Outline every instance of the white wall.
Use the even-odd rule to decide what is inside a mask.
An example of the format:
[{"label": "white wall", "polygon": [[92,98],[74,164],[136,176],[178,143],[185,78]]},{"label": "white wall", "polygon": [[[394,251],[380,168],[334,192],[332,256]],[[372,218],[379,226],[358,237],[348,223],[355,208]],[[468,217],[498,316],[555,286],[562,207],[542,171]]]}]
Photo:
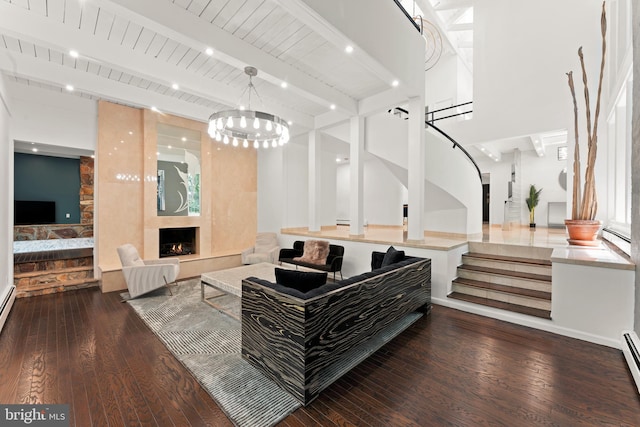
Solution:
[{"label": "white wall", "polygon": [[33,142],[63,147],[95,151],[97,138],[97,101],[91,100],[66,93],[57,92],[13,82],[6,84],[12,105],[11,127],[13,139],[17,141]]},{"label": "white wall", "polygon": [[578,46],[583,46],[594,103],[600,57],[600,18],[601,0],[544,0],[534,1],[487,0],[474,3],[474,90],[473,121],[443,123],[443,127],[462,144],[483,142],[553,130],[571,128],[573,124],[571,98],[565,73],[573,69],[578,97],[581,93],[580,68],[577,52]]},{"label": "white wall", "polygon": [[[521,168],[522,198],[522,209],[521,224],[525,225],[529,224],[529,214],[525,200],[528,195],[530,184],[535,185],[537,189],[542,188],[539,205],[535,209],[535,221],[538,226],[547,226],[547,210],[548,202],[566,202],[568,193],[559,184],[559,175],[562,170],[567,167],[567,161],[557,161],[556,146],[552,146],[543,157],[538,157],[534,150],[520,152],[522,157]],[[501,162],[495,162],[488,159],[477,159],[481,172],[490,174],[490,224],[501,225],[504,220],[504,202],[508,196],[508,181],[510,181],[512,154],[502,156]]]},{"label": "white wall", "polygon": [[[372,156],[366,156],[363,167],[364,184],[363,189],[363,209],[365,224],[370,225],[393,225],[398,226],[402,225],[402,207],[407,198],[407,189],[390,171],[380,160]],[[337,179],[336,198],[337,208],[337,219],[349,219],[350,208],[349,204],[350,198],[350,164],[343,164],[338,167],[336,173]]]},{"label": "white wall", "polygon": [[258,149],[258,178],[257,187],[258,219],[257,224],[258,232],[279,232],[283,226],[284,214],[284,202],[286,198],[283,173],[283,162],[285,150],[289,148],[288,145],[282,149]]},{"label": "white wall", "polygon": [[[10,136],[10,117],[9,102],[2,75],[0,75],[0,192],[3,196],[4,200],[0,205],[0,304],[2,304],[13,286],[13,181],[13,141]],[[2,317],[6,318],[10,305],[6,307],[7,313],[2,313]],[[0,322],[0,330],[2,327],[2,322]]]}]

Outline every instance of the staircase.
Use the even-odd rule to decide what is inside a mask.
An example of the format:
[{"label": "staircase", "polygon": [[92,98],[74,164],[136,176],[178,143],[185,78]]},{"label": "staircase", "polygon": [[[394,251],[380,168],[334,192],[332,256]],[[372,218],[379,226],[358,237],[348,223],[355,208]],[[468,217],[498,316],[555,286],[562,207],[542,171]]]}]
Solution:
[{"label": "staircase", "polygon": [[48,294],[98,286],[98,280],[94,278],[93,269],[93,249],[76,249],[26,253],[14,254],[14,282],[17,298]]},{"label": "staircase", "polygon": [[457,278],[452,281],[452,291],[447,297],[459,300],[546,319],[551,319],[551,248],[542,248],[489,243],[469,242],[470,252],[462,256],[463,263],[457,269]]}]

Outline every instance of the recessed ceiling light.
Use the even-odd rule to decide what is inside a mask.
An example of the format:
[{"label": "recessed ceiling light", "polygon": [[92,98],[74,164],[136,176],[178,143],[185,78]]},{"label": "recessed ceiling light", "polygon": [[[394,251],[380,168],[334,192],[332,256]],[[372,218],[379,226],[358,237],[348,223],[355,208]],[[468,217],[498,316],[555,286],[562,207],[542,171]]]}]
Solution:
[{"label": "recessed ceiling light", "polygon": [[157,112],[158,112],[158,111],[157,107],[153,106],[151,108],[152,111]]},{"label": "recessed ceiling light", "polygon": [[128,133],[129,135],[133,135],[133,131],[129,131]]},{"label": "recessed ceiling light", "polygon": [[206,48],[205,52],[207,55],[212,56],[214,52],[215,51],[211,48],[210,47]]},{"label": "recessed ceiling light", "polygon": [[169,144],[168,149],[172,149],[172,146],[170,145]]},{"label": "recessed ceiling light", "polygon": [[124,140],[120,140],[120,143],[123,144],[124,142]]},{"label": "recessed ceiling light", "polygon": [[172,87],[173,90],[177,90],[179,89],[179,85],[177,83],[173,83],[171,87]]},{"label": "recessed ceiling light", "polygon": [[66,90],[68,91],[72,91],[74,90],[74,86],[70,84],[67,84],[65,87]]},{"label": "recessed ceiling light", "polygon": [[288,83],[284,81],[280,83],[281,87],[282,88],[284,89],[288,87]]},{"label": "recessed ceiling light", "polygon": [[239,108],[240,111],[244,111],[246,109],[244,105],[240,105]]},{"label": "recessed ceiling light", "polygon": [[186,143],[187,139],[186,137],[182,137],[181,139],[184,143],[185,141]]},{"label": "recessed ceiling light", "polygon": [[393,87],[397,87],[399,85],[399,81],[396,79],[397,80],[393,80],[391,84],[392,86]]},{"label": "recessed ceiling light", "polygon": [[160,152],[156,152],[156,155],[160,155]]},{"label": "recessed ceiling light", "polygon": [[89,156],[93,159],[94,157],[95,159],[95,155],[94,155]]},{"label": "recessed ceiling light", "polygon": [[79,52],[75,50],[70,50],[69,53],[70,56],[74,58],[78,58],[79,56]]},{"label": "recessed ceiling light", "polygon": [[331,110],[335,110],[336,109],[336,105],[335,104],[331,104],[330,107]]},{"label": "recessed ceiling light", "polygon": [[350,52],[351,54],[354,50],[353,46],[349,45],[348,44],[345,48],[345,52],[350,54]]},{"label": "recessed ceiling light", "polygon": [[32,152],[38,152],[38,148],[32,148]]},{"label": "recessed ceiling light", "polygon": [[287,121],[288,125],[290,126],[294,123],[292,121]]}]

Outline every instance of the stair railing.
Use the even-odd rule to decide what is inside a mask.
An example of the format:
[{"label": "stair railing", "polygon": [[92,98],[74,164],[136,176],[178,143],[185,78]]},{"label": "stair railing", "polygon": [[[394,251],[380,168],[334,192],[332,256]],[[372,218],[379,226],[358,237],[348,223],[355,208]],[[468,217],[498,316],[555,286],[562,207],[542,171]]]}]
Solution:
[{"label": "stair railing", "polygon": [[[458,148],[471,162],[477,171],[479,177],[482,182],[482,175],[481,171],[479,167],[473,158],[463,146],[461,145],[450,136],[438,127],[433,124],[434,121],[469,113],[465,112],[442,117],[431,121],[425,119],[425,128],[431,128],[439,133],[448,140],[453,143],[453,149]],[[392,111],[394,114],[398,112],[405,114],[405,117],[401,117],[404,119],[408,119],[408,111],[399,107],[389,110],[390,114]],[[466,103],[438,110],[434,110],[432,113],[443,111],[449,109],[456,108],[462,105],[467,105],[473,103],[471,102]]]},{"label": "stair railing", "polygon": [[414,19],[408,12],[400,2],[399,0],[393,0],[395,3],[409,20],[416,29],[421,33],[422,33],[420,26],[416,23]]}]

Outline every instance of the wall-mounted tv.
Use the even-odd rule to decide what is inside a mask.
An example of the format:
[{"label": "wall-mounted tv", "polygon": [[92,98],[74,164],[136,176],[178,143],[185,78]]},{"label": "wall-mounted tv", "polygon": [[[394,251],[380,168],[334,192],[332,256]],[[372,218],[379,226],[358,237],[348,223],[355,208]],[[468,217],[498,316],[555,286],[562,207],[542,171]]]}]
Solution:
[{"label": "wall-mounted tv", "polygon": [[34,201],[14,200],[14,225],[54,224],[56,221],[55,211],[56,205],[55,201]]}]

